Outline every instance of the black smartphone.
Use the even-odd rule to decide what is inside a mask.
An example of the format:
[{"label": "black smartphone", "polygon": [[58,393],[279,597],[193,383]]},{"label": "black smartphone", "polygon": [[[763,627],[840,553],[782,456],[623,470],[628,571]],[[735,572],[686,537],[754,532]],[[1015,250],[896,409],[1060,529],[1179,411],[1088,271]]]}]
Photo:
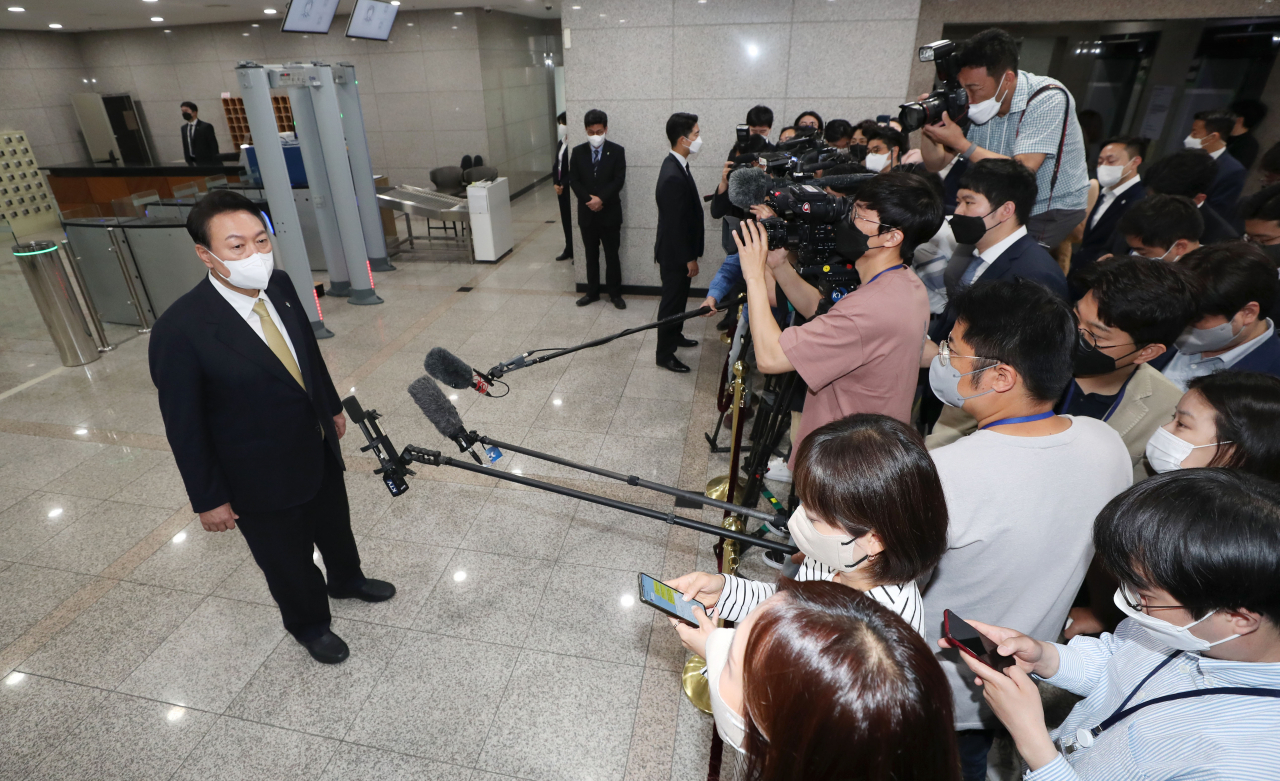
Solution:
[{"label": "black smartphone", "polygon": [[684,601],[682,593],[644,573],[638,573],[638,590],[640,601],[672,617],[696,627],[700,626],[695,611],[703,611],[703,605],[696,600]]},{"label": "black smartphone", "polygon": [[944,610],[944,636],[962,652],[996,670],[1002,671],[1016,663],[1014,657],[1002,655],[997,652],[998,643],[985,636],[950,610]]}]

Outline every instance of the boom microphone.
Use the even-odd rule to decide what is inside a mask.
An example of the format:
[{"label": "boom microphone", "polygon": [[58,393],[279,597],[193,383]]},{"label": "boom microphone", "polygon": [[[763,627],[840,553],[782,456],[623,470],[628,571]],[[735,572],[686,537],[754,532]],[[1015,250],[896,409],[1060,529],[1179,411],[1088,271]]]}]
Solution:
[{"label": "boom microphone", "polygon": [[489,383],[484,375],[444,348],[436,347],[430,350],[424,359],[424,368],[429,375],[445,385],[455,389],[473,389],[489,397]]},{"label": "boom microphone", "polygon": [[752,206],[763,203],[774,183],[772,177],[759,168],[751,167],[738,169],[732,172],[729,178],[727,192],[731,204],[741,209],[746,210]]},{"label": "boom microphone", "polygon": [[829,187],[836,190],[840,190],[843,188],[854,188],[878,175],[874,173],[858,173],[856,174],[844,174],[825,176],[819,179],[812,180],[812,184],[822,187]]},{"label": "boom microphone", "polygon": [[409,395],[440,434],[458,445],[460,452],[469,452],[476,462],[483,465],[483,460],[471,449],[474,443],[466,429],[456,409],[430,377],[424,375],[413,381],[408,388]]}]

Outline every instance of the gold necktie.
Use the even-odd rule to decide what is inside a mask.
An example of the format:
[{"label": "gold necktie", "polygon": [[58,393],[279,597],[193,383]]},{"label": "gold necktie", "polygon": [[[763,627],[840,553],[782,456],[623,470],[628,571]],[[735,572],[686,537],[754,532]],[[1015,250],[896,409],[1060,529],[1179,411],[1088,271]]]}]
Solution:
[{"label": "gold necktie", "polygon": [[305,389],[305,385],[298,366],[281,332],[271,318],[264,301],[258,298],[253,307],[253,311],[259,316],[262,328],[268,347],[281,362],[295,380]]}]

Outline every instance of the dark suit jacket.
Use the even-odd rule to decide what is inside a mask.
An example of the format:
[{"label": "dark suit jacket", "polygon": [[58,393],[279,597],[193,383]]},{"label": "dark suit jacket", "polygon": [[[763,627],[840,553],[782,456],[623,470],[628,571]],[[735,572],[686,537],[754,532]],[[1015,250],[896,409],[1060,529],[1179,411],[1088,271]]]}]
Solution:
[{"label": "dark suit jacket", "polygon": [[235,511],[272,511],[297,506],[314,497],[324,476],[324,446],[343,463],[333,417],[343,410],[304,309],[286,272],[275,270],[266,291],[295,350],[306,390],[302,389],[264,342],[206,279],[182,296],[154,324],[150,339],[149,363],[169,441],[194,511],[203,512],[229,502]]},{"label": "dark suit jacket", "polygon": [[1247,173],[1247,169],[1226,150],[1216,160],[1216,174],[1207,196],[1206,203],[1213,208],[1230,223],[1234,224],[1238,204],[1244,185]]},{"label": "dark suit jacket", "polygon": [[1200,244],[1212,244],[1220,242],[1236,240],[1241,237],[1241,232],[1228,220],[1222,212],[1209,204],[1207,200],[1205,204],[1199,207],[1204,224],[1204,229],[1200,239]]},{"label": "dark suit jacket", "polygon": [[[1142,183],[1138,181],[1120,194],[1096,222],[1092,224],[1093,210],[1089,215],[1081,245],[1073,254],[1071,262],[1071,269],[1073,273],[1090,265],[1102,255],[1112,252],[1113,238],[1119,221],[1123,215],[1132,205],[1145,196],[1145,189]],[[1095,212],[1102,200],[1101,195],[1094,209]]]},{"label": "dark suit jacket", "polygon": [[568,184],[569,161],[570,149],[566,141],[558,142],[556,158],[552,170],[553,184],[562,186]]},{"label": "dark suit jacket", "polygon": [[[607,140],[602,146],[599,174],[597,175],[592,164],[592,149],[587,142],[573,148],[569,170],[569,182],[578,199],[578,212],[579,224],[600,228],[611,228],[620,227],[622,223],[622,212],[620,194],[625,182],[626,164],[624,147]],[[603,200],[603,208],[598,213],[588,209],[586,204],[594,194]]]},{"label": "dark suit jacket", "polygon": [[[1043,285],[1064,299],[1068,298],[1067,282],[1057,261],[1027,233],[1004,250],[987,268],[979,278],[979,282],[1018,278],[1028,279]],[[959,288],[962,274],[972,260],[974,247],[970,245],[958,245],[944,273],[944,280],[950,299]],[[930,338],[936,342],[947,337],[955,321],[954,306],[949,302],[943,314],[936,320],[930,331]]]},{"label": "dark suit jacket", "polygon": [[181,131],[185,161],[189,163],[220,163],[218,144],[213,126],[207,122],[197,119],[192,139],[189,142],[187,124],[183,124]]},{"label": "dark suit jacket", "polygon": [[655,245],[655,261],[661,266],[682,266],[701,257],[704,250],[704,217],[702,202],[692,177],[672,154],[667,154],[664,159],[658,177],[655,195],[658,212],[657,229]]},{"label": "dark suit jacket", "polygon": [[[1273,333],[1272,337],[1266,340],[1229,369],[1233,371],[1252,371],[1280,377],[1280,335]],[[1177,347],[1171,346],[1166,352],[1151,362],[1153,368],[1163,371],[1178,352]]]}]

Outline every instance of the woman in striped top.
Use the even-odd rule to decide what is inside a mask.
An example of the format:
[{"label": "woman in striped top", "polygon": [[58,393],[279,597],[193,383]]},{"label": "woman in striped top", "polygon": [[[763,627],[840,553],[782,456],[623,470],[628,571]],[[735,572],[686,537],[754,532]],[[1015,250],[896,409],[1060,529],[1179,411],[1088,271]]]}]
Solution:
[{"label": "woman in striped top", "polygon": [[[858,414],[828,423],[805,436],[797,452],[794,486],[802,504],[787,524],[793,540],[806,557],[796,579],[832,581],[863,592],[905,619],[918,633],[923,627],[921,596],[915,581],[935,567],[947,546],[947,509],[939,476],[919,434],[908,425],[884,415]],[[728,575],[693,572],[670,581],[670,585],[714,610],[712,616],[741,622],[751,610],[773,594],[777,586]],[[696,648],[703,643],[686,635],[700,632],[688,626],[680,628],[682,639]]]}]

